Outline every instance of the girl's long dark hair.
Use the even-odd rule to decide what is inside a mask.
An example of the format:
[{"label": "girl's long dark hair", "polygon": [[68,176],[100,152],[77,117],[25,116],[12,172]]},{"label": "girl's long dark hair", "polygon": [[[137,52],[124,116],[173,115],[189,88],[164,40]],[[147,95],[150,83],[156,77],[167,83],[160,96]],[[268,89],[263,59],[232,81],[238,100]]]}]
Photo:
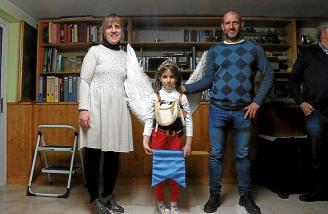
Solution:
[{"label": "girl's long dark hair", "polygon": [[175,87],[177,91],[181,93],[181,91],[180,87],[182,83],[182,79],[181,74],[177,65],[169,59],[167,59],[160,65],[155,75],[155,93],[158,93],[162,87],[162,82],[161,84],[160,78],[166,70],[170,70],[173,74],[176,79],[176,83]]}]

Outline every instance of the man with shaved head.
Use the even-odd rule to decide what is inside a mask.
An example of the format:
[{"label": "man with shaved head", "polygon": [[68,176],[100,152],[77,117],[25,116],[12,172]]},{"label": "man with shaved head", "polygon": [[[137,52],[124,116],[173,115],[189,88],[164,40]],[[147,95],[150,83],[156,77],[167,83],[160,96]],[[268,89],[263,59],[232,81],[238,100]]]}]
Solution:
[{"label": "man with shaved head", "polygon": [[[216,212],[217,208],[221,205],[220,197],[221,189],[223,166],[223,158],[229,130],[233,131],[234,136],[235,150],[236,169],[238,176],[239,192],[240,196],[239,203],[241,207],[245,208],[248,213],[257,214],[261,213],[260,208],[256,205],[251,196],[250,176],[249,146],[251,135],[252,121],[264,99],[272,86],[274,75],[269,63],[261,46],[255,42],[244,40],[241,35],[241,30],[243,26],[243,22],[240,15],[237,11],[229,11],[224,14],[221,25],[225,38],[223,42],[220,42],[211,47],[208,52],[206,69],[204,77],[195,83],[185,85],[185,93],[196,93],[207,89],[211,89],[210,99],[209,126],[209,131],[211,147],[209,163],[209,176],[210,196],[207,202],[204,206],[204,211],[208,213]],[[255,95],[254,86],[254,78],[258,70],[263,78],[259,91]]]}]

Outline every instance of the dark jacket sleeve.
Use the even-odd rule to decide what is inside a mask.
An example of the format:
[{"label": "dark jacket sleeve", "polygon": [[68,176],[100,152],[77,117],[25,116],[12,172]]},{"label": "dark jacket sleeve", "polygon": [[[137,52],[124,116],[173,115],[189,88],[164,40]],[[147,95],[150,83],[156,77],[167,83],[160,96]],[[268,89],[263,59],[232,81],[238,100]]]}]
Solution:
[{"label": "dark jacket sleeve", "polygon": [[203,91],[212,87],[214,81],[216,69],[215,71],[215,53],[211,48],[208,52],[205,69],[205,73],[203,78],[193,83],[185,85],[186,90],[185,94],[190,94],[199,92]]},{"label": "dark jacket sleeve", "polygon": [[304,54],[300,52],[293,66],[293,68],[289,78],[289,82],[288,86],[290,91],[291,96],[295,99],[295,102],[299,105],[304,102],[303,96],[302,95],[301,86],[303,81],[305,65],[304,67]]}]

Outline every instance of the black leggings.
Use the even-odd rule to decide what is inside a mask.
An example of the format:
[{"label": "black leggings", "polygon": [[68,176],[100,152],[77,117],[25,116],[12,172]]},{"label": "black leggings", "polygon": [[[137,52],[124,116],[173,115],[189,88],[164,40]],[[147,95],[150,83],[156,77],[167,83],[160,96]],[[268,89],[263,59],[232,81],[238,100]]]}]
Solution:
[{"label": "black leggings", "polygon": [[106,152],[103,152],[99,149],[88,148],[84,148],[84,152],[85,156],[84,158],[85,172],[86,184],[90,197],[90,202],[92,202],[99,197],[99,173],[101,153],[103,153],[104,158],[103,165],[103,191],[102,195],[105,197],[112,193],[114,187],[118,172],[119,160],[119,153],[110,151]]}]

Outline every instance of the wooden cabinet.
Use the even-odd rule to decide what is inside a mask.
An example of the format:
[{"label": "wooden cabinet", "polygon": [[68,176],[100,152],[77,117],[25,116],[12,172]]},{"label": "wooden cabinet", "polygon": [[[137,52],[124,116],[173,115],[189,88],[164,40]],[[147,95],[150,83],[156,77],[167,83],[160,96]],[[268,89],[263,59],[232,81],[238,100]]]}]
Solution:
[{"label": "wooden cabinet", "polygon": [[[8,178],[8,183],[18,183],[27,184],[35,146],[37,139],[37,127],[41,124],[67,124],[72,126],[78,128],[78,113],[77,104],[61,103],[55,103],[51,104],[43,103],[8,103],[8,147],[8,170],[7,174]],[[142,143],[142,139],[143,125],[132,115],[134,150],[135,151],[121,155],[121,162],[118,182],[125,183],[139,183],[148,184],[151,177],[151,157],[144,154]],[[204,103],[199,106],[197,111],[193,116],[194,123],[199,125],[194,125],[194,133],[192,149],[199,151],[209,151],[208,124],[208,104]],[[205,153],[198,153],[187,158],[187,170],[188,182],[197,183],[207,183],[208,175],[208,168],[207,161],[209,156]],[[49,142],[61,143],[66,144],[72,142],[74,136],[69,137],[58,132],[53,132],[48,134],[47,138]],[[232,153],[226,156],[226,160],[227,165],[224,176],[225,181],[230,182],[234,181],[234,177],[233,158]],[[63,157],[59,155],[54,157],[55,161],[61,164],[65,164]]]},{"label": "wooden cabinet", "polygon": [[[65,124],[78,127],[78,115],[77,106],[75,105],[64,103],[60,103],[51,105],[47,104],[21,103],[8,103],[7,112],[8,118],[7,137],[8,135],[7,152],[8,162],[7,169],[7,179],[8,183],[27,183],[30,172],[34,150],[37,140],[37,127],[41,124]],[[52,132],[47,137],[48,143],[54,142],[57,143],[69,144],[73,142],[73,136],[69,138],[61,133],[57,132]],[[61,161],[63,160],[57,159],[56,161]]]}]

